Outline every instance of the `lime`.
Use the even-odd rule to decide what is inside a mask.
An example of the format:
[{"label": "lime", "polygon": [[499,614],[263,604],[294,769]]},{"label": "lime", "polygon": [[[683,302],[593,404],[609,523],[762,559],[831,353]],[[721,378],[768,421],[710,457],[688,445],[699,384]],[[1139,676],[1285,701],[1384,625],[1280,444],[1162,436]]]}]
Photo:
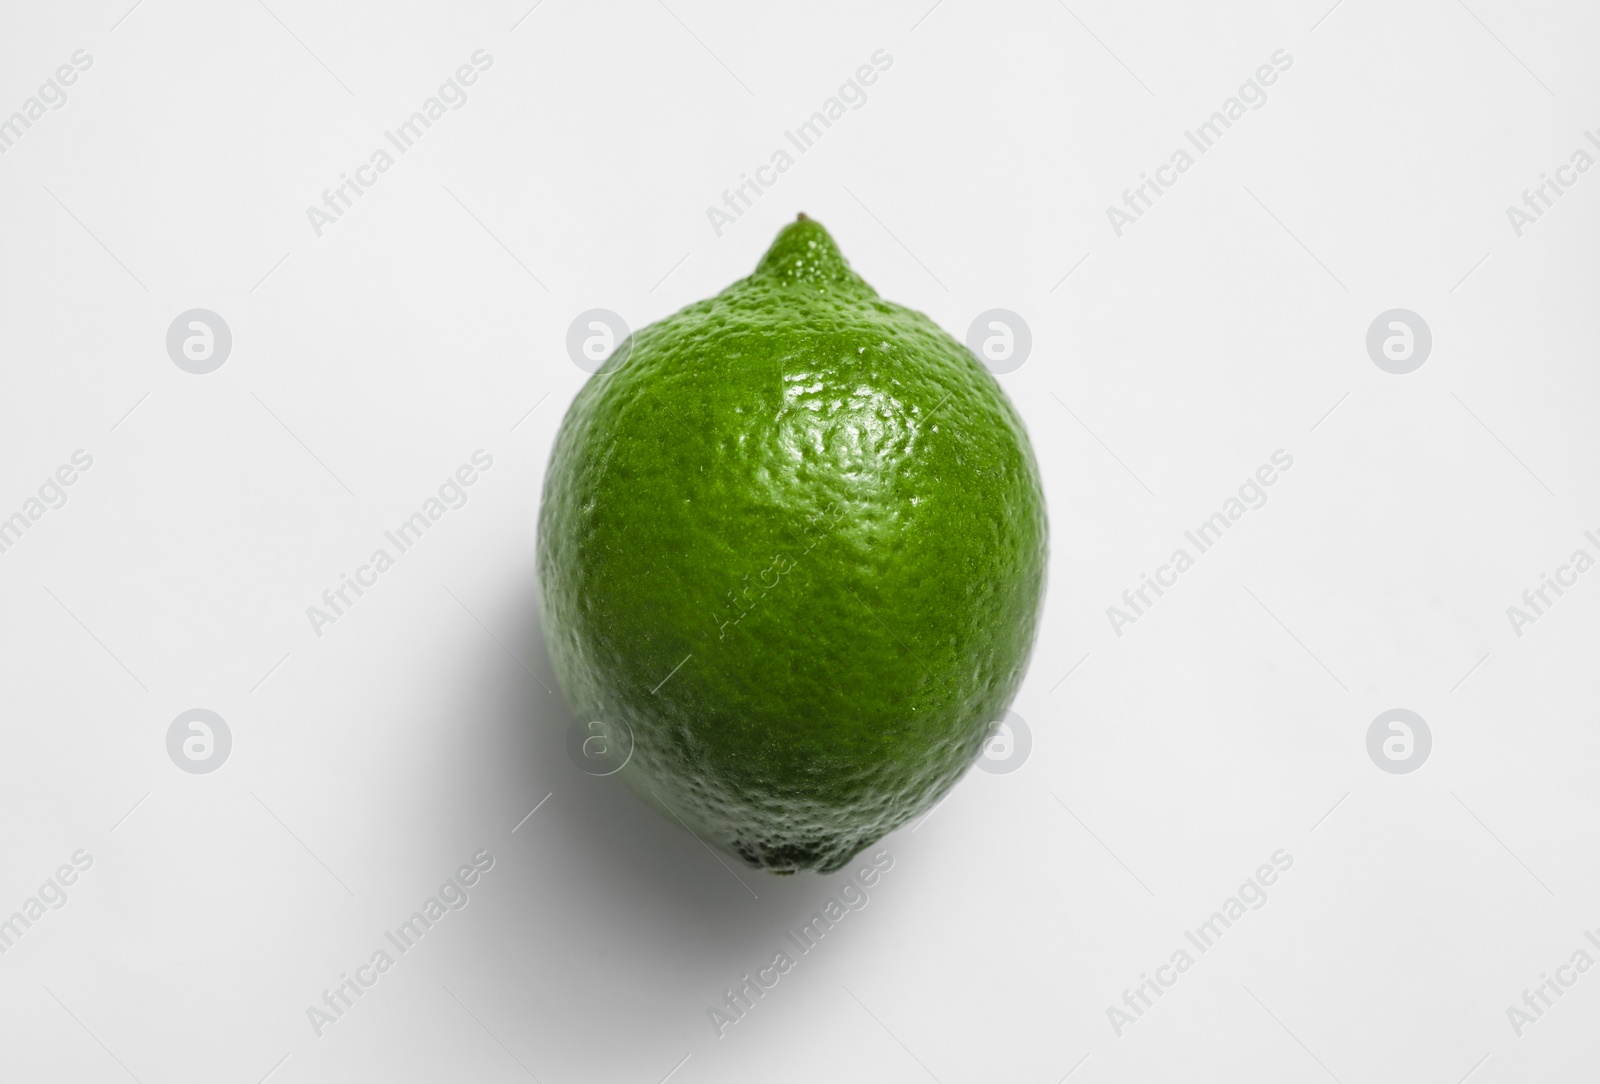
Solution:
[{"label": "lime", "polygon": [[538,531],[541,611],[555,668],[575,713],[632,737],[618,774],[637,794],[702,839],[769,871],[836,870],[881,836],[935,804],[977,757],[1020,684],[1034,636],[1044,588],[1047,528],[1038,471],[1023,424],[996,381],[964,346],[921,313],[885,301],[850,268],[823,226],[803,216],[782,230],[751,276],[632,335],[580,390],[561,424],[545,479]]}]

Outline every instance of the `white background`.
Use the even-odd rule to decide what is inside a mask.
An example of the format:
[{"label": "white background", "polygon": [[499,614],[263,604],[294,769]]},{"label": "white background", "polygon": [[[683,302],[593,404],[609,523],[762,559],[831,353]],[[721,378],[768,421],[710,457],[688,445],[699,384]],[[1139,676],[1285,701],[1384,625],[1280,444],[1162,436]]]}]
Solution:
[{"label": "white background", "polygon": [[[1600,527],[1594,428],[1599,173],[1586,174],[1518,238],[1505,214],[1597,126],[1596,10],[1547,2],[1117,5],[1101,1],[800,6],[659,2],[413,4],[144,0],[139,4],[8,5],[0,19],[0,116],[18,108],[78,48],[94,59],[67,95],[0,158],[0,515],[11,515],[79,448],[94,465],[0,560],[0,918],[82,848],[94,864],[0,959],[0,1077],[22,1081],[855,1081],[1574,1081],[1596,1072],[1600,974],[1585,975],[1518,1037],[1506,1012],[1600,928],[1593,658],[1600,571],[1587,574],[1518,637],[1505,612]],[[1013,309],[1032,327],[1033,354],[1001,383],[1026,418],[1043,470],[1052,528],[1049,600],[1017,711],[1032,731],[1032,757],[1011,774],[970,773],[929,819],[884,841],[895,865],[848,918],[719,1039],[706,1009],[776,953],[843,875],[776,878],[729,863],[564,752],[569,722],[537,625],[533,533],[544,466],[560,416],[585,377],[563,346],[574,315],[602,306],[640,327],[743,276],[797,210],[823,221],[867,281],[961,336],[979,311]],[[318,1038],[306,1013],[471,855],[486,847],[496,863],[453,913]],[[455,509],[320,638],[305,613],[479,448],[495,462]],[[319,238],[305,214],[478,48],[494,58],[469,95]],[[1247,115],[1120,239],[1105,212],[1280,48],[1294,64]],[[745,216],[717,236],[705,212],[880,48],[894,65]],[[1279,448],[1295,465],[1144,617],[1117,636],[1105,614]],[[1120,1037],[1106,1014],[1280,847],[1295,861],[1254,909]],[[1398,306],[1425,318],[1435,346],[1411,375],[1381,372],[1364,346],[1373,317]],[[166,355],[167,325],[192,307],[219,313],[235,342],[218,371],[190,376]],[[1427,720],[1434,749],[1414,774],[1381,772],[1365,750],[1368,724],[1398,706]],[[196,706],[225,718],[234,748],[214,774],[183,773],[166,753],[168,724]]]}]

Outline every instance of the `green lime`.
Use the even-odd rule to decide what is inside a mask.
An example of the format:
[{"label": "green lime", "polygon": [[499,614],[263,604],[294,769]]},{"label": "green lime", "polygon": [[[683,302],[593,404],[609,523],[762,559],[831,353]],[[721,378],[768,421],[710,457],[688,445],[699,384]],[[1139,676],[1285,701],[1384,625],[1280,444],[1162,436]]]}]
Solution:
[{"label": "green lime", "polygon": [[634,334],[579,392],[562,423],[549,464],[539,522],[541,608],[555,669],[576,713],[633,738],[618,773],[641,797],[706,841],[769,871],[836,870],[863,848],[936,803],[975,759],[1018,688],[1032,646],[1045,580],[1047,526],[1037,468],[1023,424],[998,384],[965,347],[921,313],[885,301],[849,267],[824,227],[803,216],[782,230],[751,276]]}]

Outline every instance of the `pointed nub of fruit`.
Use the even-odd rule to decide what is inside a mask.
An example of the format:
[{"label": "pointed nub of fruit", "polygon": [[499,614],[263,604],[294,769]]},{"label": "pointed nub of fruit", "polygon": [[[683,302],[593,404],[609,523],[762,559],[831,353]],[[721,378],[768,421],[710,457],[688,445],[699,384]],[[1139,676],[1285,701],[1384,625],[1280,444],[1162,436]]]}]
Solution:
[{"label": "pointed nub of fruit", "polygon": [[876,292],[850,268],[833,239],[822,225],[801,213],[795,221],[782,229],[756,268],[753,278],[778,281],[783,285],[815,289],[834,289],[876,296]]}]

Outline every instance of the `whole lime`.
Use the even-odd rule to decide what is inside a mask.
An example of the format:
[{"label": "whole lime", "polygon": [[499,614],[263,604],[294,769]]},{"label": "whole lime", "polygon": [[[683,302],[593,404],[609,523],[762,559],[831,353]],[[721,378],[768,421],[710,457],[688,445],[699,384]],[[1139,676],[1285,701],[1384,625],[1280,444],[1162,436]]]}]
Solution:
[{"label": "whole lime", "polygon": [[611,732],[620,775],[637,794],[704,840],[769,871],[836,870],[862,849],[937,802],[975,760],[1022,681],[1044,589],[1047,530],[1038,470],[1023,425],[998,384],[966,348],[922,314],[882,300],[847,264],[823,226],[803,216],[782,230],[751,276],[632,335],[580,390],[562,423],[548,467],[538,528],[541,608],[555,669],[576,713]]}]

